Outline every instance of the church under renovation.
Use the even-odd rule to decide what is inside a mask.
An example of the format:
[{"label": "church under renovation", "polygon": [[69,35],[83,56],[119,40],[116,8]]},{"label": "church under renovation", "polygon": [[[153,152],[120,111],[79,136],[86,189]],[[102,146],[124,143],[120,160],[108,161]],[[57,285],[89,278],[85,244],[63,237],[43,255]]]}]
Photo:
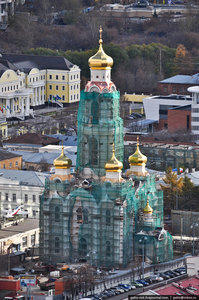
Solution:
[{"label": "church under renovation", "polygon": [[89,59],[90,72],[90,79],[81,95],[78,113],[78,143],[76,172],[71,174],[70,170],[72,162],[65,154],[63,148],[61,154],[54,162],[55,172],[50,178],[46,180],[45,189],[41,199],[40,210],[40,255],[42,260],[50,263],[61,262],[71,263],[82,261],[86,261],[95,266],[102,267],[125,267],[138,256],[143,256],[152,263],[164,262],[173,258],[172,236],[163,228],[163,191],[156,189],[155,175],[149,175],[145,169],[147,158],[140,152],[138,139],[136,152],[129,157],[129,170],[123,170],[123,121],[120,117],[120,95],[111,79],[111,68],[114,62],[104,51],[102,45],[102,31],[100,27],[99,51]]}]

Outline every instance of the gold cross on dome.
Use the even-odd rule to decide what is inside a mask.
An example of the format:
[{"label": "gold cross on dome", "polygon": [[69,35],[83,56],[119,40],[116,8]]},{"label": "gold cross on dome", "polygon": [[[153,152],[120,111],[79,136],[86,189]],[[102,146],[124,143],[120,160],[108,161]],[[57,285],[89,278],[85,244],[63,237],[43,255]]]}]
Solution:
[{"label": "gold cross on dome", "polygon": [[99,34],[100,32],[100,39],[102,39],[102,35],[103,29],[102,31],[102,26],[100,24]]}]

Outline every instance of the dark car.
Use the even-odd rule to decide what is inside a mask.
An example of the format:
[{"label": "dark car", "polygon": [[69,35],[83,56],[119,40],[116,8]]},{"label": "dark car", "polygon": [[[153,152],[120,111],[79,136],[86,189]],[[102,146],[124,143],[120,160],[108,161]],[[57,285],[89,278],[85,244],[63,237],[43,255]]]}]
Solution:
[{"label": "dark car", "polygon": [[175,278],[175,275],[168,271],[167,271],[163,273],[167,275],[171,278]]},{"label": "dark car", "polygon": [[171,279],[170,278],[170,276],[163,273],[159,273],[160,276],[165,280]]},{"label": "dark car", "polygon": [[144,281],[148,282],[150,284],[154,283],[153,282],[151,278],[149,277],[145,278],[144,277]]},{"label": "dark car", "polygon": [[149,284],[149,283],[142,279],[141,280],[137,280],[137,282],[141,283],[145,286],[148,286]]}]

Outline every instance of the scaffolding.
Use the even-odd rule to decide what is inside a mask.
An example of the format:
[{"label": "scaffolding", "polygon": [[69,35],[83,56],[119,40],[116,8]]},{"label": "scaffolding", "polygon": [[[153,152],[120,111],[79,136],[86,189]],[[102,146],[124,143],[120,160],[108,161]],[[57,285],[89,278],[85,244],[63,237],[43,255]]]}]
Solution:
[{"label": "scaffolding", "polygon": [[[141,177],[135,176],[127,177],[123,176],[124,180],[120,182],[112,182],[106,179],[104,165],[111,157],[114,144],[116,158],[123,162],[123,122],[119,115],[119,102],[120,96],[119,92],[101,94],[93,92],[92,93],[82,91],[78,114],[78,145],[76,171],[71,181],[63,181],[46,179],[45,190],[41,198],[40,207],[40,255],[43,260],[49,262],[69,262],[89,261],[92,265],[109,268],[116,267],[125,267],[135,256],[140,254],[140,239],[146,235],[145,245],[147,257],[153,262],[162,262],[172,258],[172,239],[167,232],[163,230],[163,192],[156,189],[155,175],[150,175]],[[150,222],[146,219],[143,210],[147,203],[147,199],[154,210]],[[90,169],[93,175],[88,177],[81,175],[86,169]]]},{"label": "scaffolding", "polygon": [[[156,190],[155,176],[147,176],[133,178],[134,187],[132,181],[127,179],[125,182],[117,183],[94,181],[81,181],[77,179],[70,183],[66,182],[63,183],[46,180],[45,188],[45,192],[42,197],[40,213],[43,218],[40,218],[41,238],[41,255],[43,259],[51,262],[58,261],[75,262],[80,261],[88,261],[95,266],[108,267],[126,266],[136,255],[141,255],[142,247],[140,243],[140,238],[146,236],[147,238],[145,243],[146,255],[153,263],[162,262],[172,259],[173,252],[172,247],[172,238],[163,228],[163,197],[162,192]],[[150,205],[153,209],[153,220],[149,227],[144,224],[143,217],[143,209],[146,205],[147,199],[149,199]]]},{"label": "scaffolding", "polygon": [[123,153],[124,149],[123,142],[123,121],[120,117],[120,110],[119,108],[120,92],[107,93],[87,92],[81,91],[81,99],[78,111],[78,140],[77,163],[76,167],[80,173],[84,168],[88,167],[93,170],[93,172],[99,176],[105,175],[104,165],[111,157],[113,145],[114,143],[116,158],[123,162]]}]

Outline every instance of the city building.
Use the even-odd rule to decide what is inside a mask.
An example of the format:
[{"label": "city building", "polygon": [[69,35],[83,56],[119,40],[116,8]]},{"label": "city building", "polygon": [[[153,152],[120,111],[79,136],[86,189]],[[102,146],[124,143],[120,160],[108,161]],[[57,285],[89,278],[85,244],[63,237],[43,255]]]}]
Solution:
[{"label": "city building", "polygon": [[173,254],[172,245],[172,236],[164,229],[163,220],[163,192],[156,187],[155,176],[149,175],[145,169],[147,158],[141,152],[139,148],[139,141],[137,141],[137,148],[134,154],[129,156],[129,163],[127,171],[122,174],[123,164],[123,152],[124,148],[123,137],[123,121],[119,115],[119,107],[120,95],[111,79],[111,68],[114,62],[104,51],[102,45],[102,29],[100,29],[99,51],[89,59],[91,78],[87,83],[81,97],[78,113],[78,138],[76,172],[72,174],[70,170],[72,162],[65,154],[63,147],[61,154],[54,162],[55,172],[45,181],[45,189],[40,201],[40,258],[46,262],[69,262],[88,261],[92,265],[108,268],[126,266],[130,261],[138,256],[154,263],[170,260]]},{"label": "city building", "polygon": [[129,103],[130,104],[129,107],[129,114],[134,113],[132,112],[137,112],[141,114],[145,113],[144,112],[143,103],[143,99],[149,96],[143,94],[141,95],[133,94],[129,94],[125,93],[124,96],[124,101]]},{"label": "city building", "polygon": [[0,151],[0,169],[4,169],[17,170],[21,170],[22,166],[22,156],[19,154],[10,153],[9,151],[1,150]]},{"label": "city building", "polygon": [[14,15],[14,10],[15,0],[0,0],[0,23],[6,24],[8,23],[8,19],[9,17]]},{"label": "city building", "polygon": [[[57,157],[59,150],[57,150],[53,151],[55,152],[43,150],[42,152],[40,148],[39,152],[23,151],[15,151],[10,153],[14,153],[13,154],[22,156],[23,160],[23,169],[34,171],[41,171],[43,172],[53,170],[53,163],[54,161]],[[75,152],[70,151],[70,147],[66,147],[69,151],[64,150],[66,151],[68,157],[72,160],[72,166],[74,167],[76,164],[76,156]],[[46,149],[48,149],[45,147],[41,147]]]},{"label": "city building", "polygon": [[159,82],[158,85],[159,93],[162,95],[177,94],[182,95],[189,95],[188,88],[199,84],[199,73],[192,75],[176,75],[172,77],[165,79]]},{"label": "city building", "polygon": [[[192,99],[190,96],[182,95],[171,95],[167,96],[154,96],[143,99],[143,102],[146,119],[147,120],[153,121],[153,130],[169,129],[168,128],[168,112],[170,109],[174,109],[182,107],[181,110],[181,114],[186,114],[186,108],[184,113],[182,113],[183,107],[187,106],[188,105],[192,105]],[[172,120],[170,120],[170,127],[171,131],[182,129],[188,129],[186,128],[190,126],[190,118],[187,117],[183,125],[176,128],[171,126],[172,122]],[[138,122],[143,122],[144,124],[144,121],[140,121]],[[189,112],[187,115],[189,116]],[[170,114],[170,118],[172,117]]]},{"label": "city building", "polygon": [[17,225],[14,224],[11,226],[0,229],[0,254],[7,254],[9,248],[11,254],[12,251],[25,251],[27,248],[31,248],[37,246],[38,248],[39,240],[39,220],[31,219],[27,219],[21,222],[20,223],[19,221]]},{"label": "city building", "polygon": [[191,123],[192,133],[196,135],[198,135],[199,133],[199,115],[198,117],[199,109],[199,85],[197,86],[195,86],[188,88],[188,92],[193,94],[192,95],[193,100],[192,103],[192,108],[191,115],[192,113]]},{"label": "city building", "polygon": [[44,135],[36,133],[28,133],[30,132],[23,134],[12,138],[3,142],[4,148],[9,149],[13,151],[33,151],[38,152],[41,147],[48,145],[58,145],[59,143],[59,139],[51,137],[47,136],[49,135]]},{"label": "city building", "polygon": [[[159,141],[156,139],[143,136],[142,135],[140,144],[142,148],[144,154],[148,157],[147,166],[150,169],[161,171],[165,171],[168,167],[177,168],[182,167],[186,169],[187,167],[190,171],[193,169],[199,170],[199,145],[191,142],[179,142],[172,140]],[[124,167],[126,168],[128,165],[128,158],[131,153],[136,150],[136,137],[134,136],[126,135],[124,139],[125,140],[124,155]]]},{"label": "city building", "polygon": [[60,106],[73,103],[78,102],[80,98],[80,71],[79,67],[73,64],[63,57],[55,56],[40,56],[28,55],[6,54],[0,54],[0,118],[4,118],[9,119],[16,118],[23,121],[26,117],[34,117],[33,109],[36,109],[46,104],[50,104],[55,103]]},{"label": "city building", "polygon": [[27,212],[27,218],[39,218],[39,211],[40,197],[43,192],[45,182],[45,178],[50,175],[39,172],[30,171],[12,170],[0,169],[0,206],[1,220],[5,219],[6,211],[13,210],[18,206],[22,206],[24,211]]}]

